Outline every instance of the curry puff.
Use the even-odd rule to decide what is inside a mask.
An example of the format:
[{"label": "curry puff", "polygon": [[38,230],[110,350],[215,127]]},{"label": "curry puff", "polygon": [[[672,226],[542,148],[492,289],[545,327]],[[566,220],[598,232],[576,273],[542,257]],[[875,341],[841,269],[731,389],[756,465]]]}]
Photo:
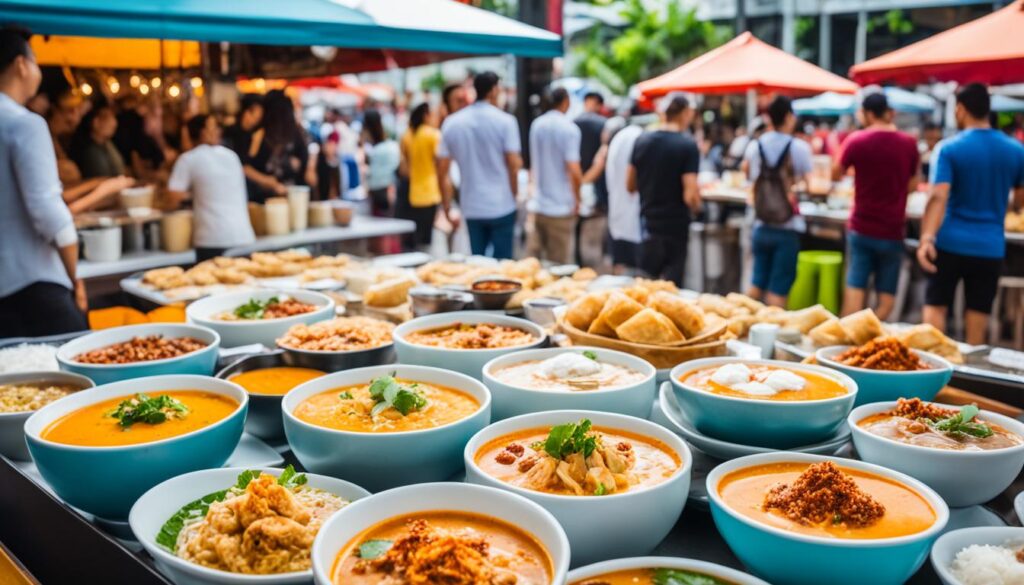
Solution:
[{"label": "curry puff", "polygon": [[839,323],[850,339],[857,345],[862,345],[875,338],[884,335],[885,332],[881,322],[871,309],[864,309],[840,319]]},{"label": "curry puff", "polygon": [[643,305],[634,299],[620,292],[613,292],[604,304],[602,309],[588,331],[595,334],[610,336],[615,334],[616,328],[644,309]]},{"label": "curry puff", "polygon": [[368,306],[387,308],[398,306],[406,302],[408,297],[408,292],[417,282],[410,277],[399,277],[386,280],[369,286],[363,294],[364,303]]},{"label": "curry puff", "polygon": [[808,335],[815,344],[820,347],[825,347],[835,345],[848,345],[853,342],[841,325],[839,319],[833,317],[810,330]]},{"label": "curry puff", "polygon": [[667,316],[686,338],[694,337],[704,329],[705,323],[703,311],[690,302],[683,299],[677,295],[658,290],[650,295],[647,306]]},{"label": "curry puff", "polygon": [[650,308],[645,308],[620,325],[615,331],[620,339],[636,343],[656,345],[668,345],[686,340],[683,335],[668,317]]}]

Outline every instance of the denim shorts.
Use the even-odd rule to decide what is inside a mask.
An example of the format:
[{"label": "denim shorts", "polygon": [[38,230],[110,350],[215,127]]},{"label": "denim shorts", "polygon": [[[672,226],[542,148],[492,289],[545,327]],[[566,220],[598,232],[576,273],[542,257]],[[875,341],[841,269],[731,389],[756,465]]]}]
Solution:
[{"label": "denim shorts", "polygon": [[787,296],[796,277],[797,260],[800,249],[800,234],[792,230],[762,225],[754,227],[752,239],[753,267],[752,284],[758,288],[780,296]]},{"label": "denim shorts", "polygon": [[896,294],[904,253],[904,242],[900,240],[889,240],[871,237],[848,231],[848,269],[846,283],[850,288],[866,289],[871,275],[874,274],[874,286],[877,293]]}]

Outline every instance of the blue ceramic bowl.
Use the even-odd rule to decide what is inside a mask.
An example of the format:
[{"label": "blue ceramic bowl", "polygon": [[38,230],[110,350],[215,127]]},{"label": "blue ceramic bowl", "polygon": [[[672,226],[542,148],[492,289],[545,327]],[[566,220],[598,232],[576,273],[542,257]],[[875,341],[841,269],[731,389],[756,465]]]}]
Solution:
[{"label": "blue ceramic bowl", "polygon": [[900,398],[919,398],[925,401],[932,401],[937,394],[951,379],[954,367],[946,360],[936,355],[918,350],[912,350],[931,368],[927,370],[905,371],[893,371],[875,370],[849,366],[836,362],[833,358],[852,346],[831,346],[817,350],[815,357],[819,364],[843,373],[855,381],[859,389],[855,405],[894,401]]},{"label": "blue ceramic bowl", "polygon": [[[482,372],[484,382],[491,391],[493,401],[492,420],[501,420],[523,414],[555,410],[589,410],[622,414],[647,419],[657,392],[656,370],[649,362],[632,355],[608,349],[576,346],[571,348],[552,348],[518,351],[495,358],[485,365]],[[643,375],[640,380],[619,386],[589,390],[545,390],[516,385],[500,378],[496,372],[503,368],[530,361],[542,361],[567,352],[580,353],[584,351],[594,352],[599,362],[623,366]]]},{"label": "blue ceramic bowl", "polygon": [[[463,374],[437,368],[396,364],[355,369],[327,375],[297,386],[287,394],[282,402],[284,428],[289,445],[302,466],[309,471],[350,481],[373,492],[409,484],[447,480],[463,469],[463,449],[472,436],[490,422],[491,402],[490,393],[482,383]],[[293,413],[297,406],[309,397],[332,389],[369,382],[378,377],[394,373],[399,378],[451,387],[473,396],[479,402],[479,408],[467,417],[445,425],[423,430],[372,433],[337,430],[314,425],[296,418]]]},{"label": "blue ceramic bowl", "polygon": [[[126,519],[135,500],[152,487],[172,477],[193,471],[222,466],[236,447],[241,437],[248,407],[248,396],[244,389],[233,383],[204,376],[184,375],[168,375],[108,384],[73,394],[48,405],[36,412],[24,425],[29,450],[43,478],[66,503],[103,519],[121,520]],[[57,443],[41,438],[42,431],[59,418],[92,404],[119,397],[126,397],[139,393],[153,394],[170,390],[196,390],[219,394],[238,402],[238,407],[227,417],[211,425],[186,434],[157,441],[135,445],[106,447],[84,447]]]},{"label": "blue ceramic bowl", "polygon": [[[824,367],[773,360],[746,360],[733,357],[716,357],[689,361],[674,367],[670,377],[678,404],[700,432],[713,438],[739,444],[784,449],[814,444],[831,437],[843,426],[858,394],[858,385],[846,375]],[[798,372],[808,372],[831,378],[847,389],[847,394],[822,400],[786,401],[734,397],[716,394],[684,384],[680,381],[694,371],[735,363],[754,365],[770,365]]]},{"label": "blue ceramic bowl", "polygon": [[[917,480],[882,467],[853,460],[839,460],[823,456],[788,452],[747,456],[721,464],[708,475],[706,484],[716,527],[733,552],[752,573],[771,583],[790,585],[862,585],[868,583],[876,585],[901,585],[916,572],[926,560],[932,545],[949,520],[949,509],[939,495]],[[925,499],[936,513],[937,519],[931,527],[919,533],[901,537],[880,539],[844,539],[802,535],[758,522],[731,509],[720,497],[718,486],[724,476],[740,469],[773,463],[794,462],[816,463],[831,459],[845,467],[860,470],[889,479],[912,489]]]},{"label": "blue ceramic bowl", "polygon": [[[522,350],[543,347],[548,339],[545,330],[537,324],[527,320],[493,313],[477,311],[460,311],[426,316],[413,319],[396,327],[393,333],[394,344],[399,363],[420,365],[447,369],[465,374],[478,380],[482,379],[482,370],[485,364],[494,358]],[[457,323],[477,324],[486,323],[518,328],[532,333],[535,339],[531,343],[512,347],[488,349],[459,349],[412,344],[405,340],[405,336],[414,332],[442,328]]]},{"label": "blue ceramic bowl", "polygon": [[[117,327],[96,331],[66,343],[58,349],[56,356],[61,369],[88,377],[98,385],[138,378],[162,375],[181,374],[212,375],[215,369],[220,341],[219,335],[212,330],[201,326],[188,324],[155,323]],[[135,337],[143,337],[161,334],[164,338],[193,337],[208,344],[205,348],[173,358],[122,364],[88,364],[76,362],[74,358],[79,354],[130,340]]]}]

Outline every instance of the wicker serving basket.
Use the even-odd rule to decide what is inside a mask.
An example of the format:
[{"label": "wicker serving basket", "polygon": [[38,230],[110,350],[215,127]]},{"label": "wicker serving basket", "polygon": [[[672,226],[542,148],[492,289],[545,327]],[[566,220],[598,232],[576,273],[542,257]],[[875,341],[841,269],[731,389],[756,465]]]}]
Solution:
[{"label": "wicker serving basket", "polygon": [[726,341],[721,339],[727,328],[725,324],[709,328],[697,335],[679,344],[666,346],[635,343],[588,333],[573,326],[566,321],[563,313],[558,320],[558,328],[569,337],[574,345],[584,345],[616,350],[631,354],[646,360],[659,369],[671,368],[683,362],[700,358],[721,356],[726,354]]}]

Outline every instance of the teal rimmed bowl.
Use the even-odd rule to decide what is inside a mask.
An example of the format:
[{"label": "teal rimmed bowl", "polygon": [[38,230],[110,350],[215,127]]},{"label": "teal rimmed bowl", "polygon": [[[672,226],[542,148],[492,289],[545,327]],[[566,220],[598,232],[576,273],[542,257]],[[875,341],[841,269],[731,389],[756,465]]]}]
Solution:
[{"label": "teal rimmed bowl", "polygon": [[[674,367],[670,376],[675,395],[680,408],[701,433],[720,440],[746,445],[784,449],[813,444],[831,437],[843,426],[859,392],[857,384],[849,377],[837,371],[818,366],[773,360],[747,360],[734,357],[716,357],[689,361]],[[737,363],[752,365],[769,365],[797,372],[807,372],[830,378],[846,388],[847,393],[836,397],[818,400],[780,401],[719,395],[685,384],[681,380],[695,371]]]},{"label": "teal rimmed bowl", "polygon": [[[244,389],[233,383],[205,376],[183,375],[167,375],[107,384],[70,395],[40,409],[24,425],[29,450],[42,477],[67,504],[104,519],[121,520],[126,519],[135,500],[152,487],[172,477],[193,471],[222,466],[236,447],[241,437],[248,407],[248,396]],[[239,404],[229,416],[208,426],[182,435],[136,445],[96,447],[71,445],[53,442],[40,437],[46,428],[61,417],[96,403],[140,393],[154,394],[172,390],[190,390],[214,393],[236,400]]]},{"label": "teal rimmed bowl", "polygon": [[871,403],[893,401],[899,398],[919,398],[925,401],[932,401],[938,393],[951,379],[954,367],[946,360],[936,355],[926,352],[912,349],[932,369],[911,371],[891,371],[867,369],[845,365],[834,360],[837,355],[851,348],[851,346],[831,346],[817,350],[815,357],[819,364],[843,373],[855,381],[859,389],[855,406]]},{"label": "teal rimmed bowl", "polygon": [[[93,332],[66,343],[57,350],[56,357],[61,369],[88,377],[98,385],[138,378],[174,374],[188,374],[211,376],[215,368],[221,339],[216,332],[208,328],[192,324],[152,323],[111,328]],[[205,348],[172,358],[119,364],[90,364],[77,362],[74,358],[81,353],[103,348],[117,343],[126,342],[136,337],[144,337],[160,335],[166,338],[193,337],[208,344]]]},{"label": "teal rimmed bowl", "polygon": [[[924,563],[934,542],[948,522],[949,510],[942,498],[924,484],[910,477],[879,466],[858,461],[798,453],[787,452],[747,456],[721,464],[708,475],[706,482],[713,518],[718,531],[734,553],[752,573],[771,583],[791,585],[862,585],[868,583],[880,585],[901,584],[911,577]],[[733,510],[720,497],[718,487],[722,479],[729,473],[750,467],[774,463],[803,462],[811,464],[828,460],[835,461],[838,465],[883,477],[909,488],[926,500],[936,514],[936,520],[930,528],[918,533],[894,538],[872,539],[843,539],[804,535],[767,525]]]}]

